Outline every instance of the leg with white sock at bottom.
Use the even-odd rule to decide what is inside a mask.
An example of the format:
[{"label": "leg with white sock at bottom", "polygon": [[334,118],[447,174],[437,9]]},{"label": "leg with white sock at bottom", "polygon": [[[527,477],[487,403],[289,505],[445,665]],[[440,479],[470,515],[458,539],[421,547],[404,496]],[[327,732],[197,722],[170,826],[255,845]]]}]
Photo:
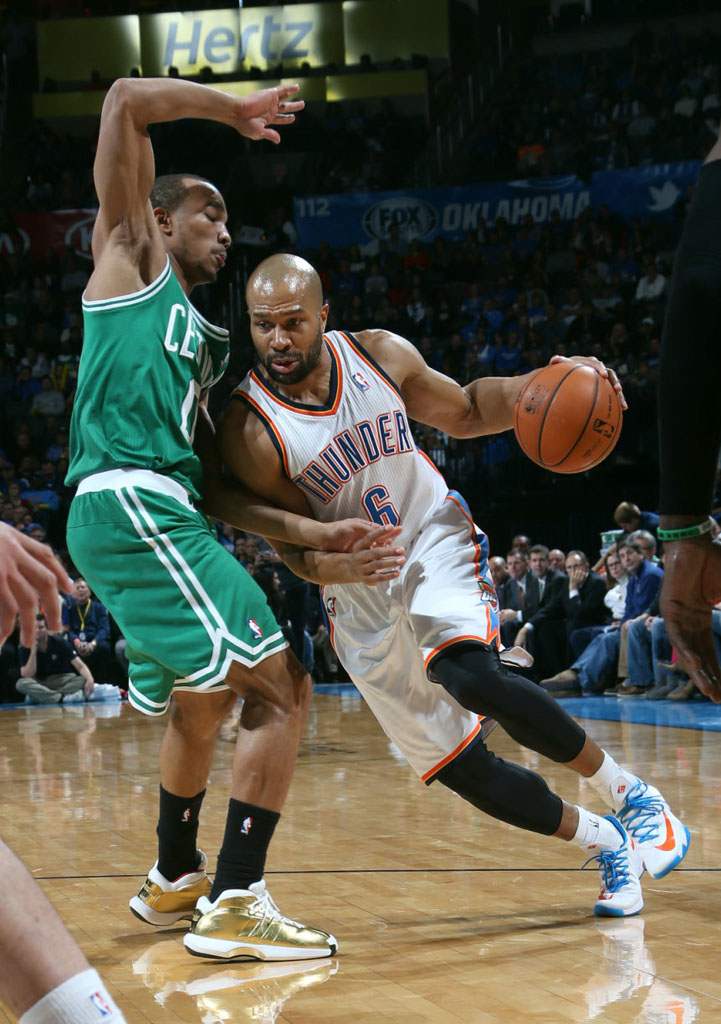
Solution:
[{"label": "leg with white sock at bottom", "polygon": [[0,924],[0,998],[19,1019],[19,1024],[95,1024],[100,1017],[109,1024],[126,1024],[124,1017],[113,1001],[96,971],[92,967],[29,872],[7,846],[0,841],[0,871],[7,887]]},{"label": "leg with white sock at bottom", "polygon": [[501,663],[496,652],[480,645],[459,645],[450,648],[432,662],[431,677],[442,685],[467,709],[493,718],[520,744],[566,766],[588,780],[605,804],[611,808],[641,851],[646,869],[655,878],[661,877],[681,862],[688,849],[691,834],[671,811],[658,790],[642,781],[633,773],[623,768],[588,735],[550,695]]},{"label": "leg with white sock at bottom", "polygon": [[523,829],[573,842],[598,863],[601,877],[601,889],[593,911],[598,915],[629,916],[639,913],[643,906],[640,878],[643,872],[643,864],[636,847],[617,818],[594,815],[583,808],[562,801],[536,773],[497,757],[479,741],[438,773],[439,781],[485,813]]}]

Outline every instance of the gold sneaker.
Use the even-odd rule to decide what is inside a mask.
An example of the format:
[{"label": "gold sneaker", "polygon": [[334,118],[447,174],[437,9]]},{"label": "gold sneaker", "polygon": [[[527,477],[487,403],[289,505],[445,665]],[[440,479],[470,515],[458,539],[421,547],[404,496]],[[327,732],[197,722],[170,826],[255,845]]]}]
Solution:
[{"label": "gold sneaker", "polygon": [[190,930],[184,937],[185,948],[193,955],[222,959],[244,957],[267,961],[312,959],[333,956],[337,950],[337,939],[327,933],[307,927],[282,915],[261,880],[252,884],[247,890],[224,890],[213,904],[205,895],[198,900]]},{"label": "gold sneaker", "polygon": [[129,908],[134,915],[146,923],[156,926],[169,926],[182,919],[191,919],[197,902],[200,897],[207,897],[212,889],[211,882],[206,873],[207,859],[202,851],[198,851],[201,858],[197,871],[185,873],[174,882],[169,881],[157,870],[157,862],[151,869],[139,893],[129,901]]}]

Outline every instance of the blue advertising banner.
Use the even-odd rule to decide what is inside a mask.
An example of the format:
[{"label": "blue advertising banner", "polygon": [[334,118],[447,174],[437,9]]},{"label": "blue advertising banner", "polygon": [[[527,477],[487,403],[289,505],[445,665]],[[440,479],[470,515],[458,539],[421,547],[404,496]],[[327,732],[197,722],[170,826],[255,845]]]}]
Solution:
[{"label": "blue advertising banner", "polygon": [[376,245],[378,240],[388,238],[391,225],[396,223],[401,239],[428,242],[440,236],[447,240],[460,240],[482,220],[492,225],[500,217],[518,225],[528,213],[536,223],[547,223],[555,210],[563,221],[572,221],[588,205],[596,208],[604,203],[625,219],[671,212],[687,186],[696,180],[701,161],[688,161],[620,171],[596,172],[589,184],[572,175],[547,179],[534,179],[463,187],[301,197],[294,200],[294,213],[300,249],[317,249],[323,241],[335,246],[347,246],[355,242],[362,247]]},{"label": "blue advertising banner", "polygon": [[671,213],[689,185],[695,183],[701,166],[701,160],[653,165],[621,171],[595,172],[591,182],[591,202],[594,207],[604,203],[622,218],[629,220],[637,217],[643,219],[648,216]]}]

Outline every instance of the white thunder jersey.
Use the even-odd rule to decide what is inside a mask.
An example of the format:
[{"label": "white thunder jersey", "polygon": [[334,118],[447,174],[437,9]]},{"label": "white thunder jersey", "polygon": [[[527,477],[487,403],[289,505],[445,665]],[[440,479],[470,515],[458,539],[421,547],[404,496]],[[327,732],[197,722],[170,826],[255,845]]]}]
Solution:
[{"label": "white thunder jersey", "polygon": [[333,330],[324,337],[332,360],[329,397],[325,406],[308,406],[283,397],[266,378],[253,370],[234,393],[249,402],[264,422],[282,460],[286,475],[303,491],[318,521],[329,521],[356,517],[367,518],[381,525],[402,525],[398,543],[408,546],[432,511],[445,499],[449,488],[429,459],[417,449],[412,436],[402,396],[391,379],[351,335]]},{"label": "white thunder jersey", "polygon": [[413,441],[402,395],[394,383],[352,335],[334,330],[325,336],[332,363],[329,399],[323,407],[301,404],[284,397],[261,373],[250,372],[234,393],[260,416],[281,458],[286,475],[303,491],[318,521],[365,517],[376,523],[402,526],[397,542],[405,547],[406,562],[398,579],[373,587],[358,583],[323,587],[323,600],[332,641],[341,661],[384,729],[421,777],[427,782],[482,734],[478,716],[461,707],[440,684],[428,680],[433,661],[448,645],[461,642],[497,646],[498,624],[495,591],[487,571],[487,540],[475,526],[463,498],[448,489],[444,479]]}]

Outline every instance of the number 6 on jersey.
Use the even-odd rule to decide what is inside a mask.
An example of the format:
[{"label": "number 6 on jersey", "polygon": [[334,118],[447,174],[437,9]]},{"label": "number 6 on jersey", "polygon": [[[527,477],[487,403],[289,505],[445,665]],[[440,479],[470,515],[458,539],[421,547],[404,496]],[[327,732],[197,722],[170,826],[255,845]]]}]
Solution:
[{"label": "number 6 on jersey", "polygon": [[364,509],[370,520],[381,525],[397,526],[400,522],[400,518],[393,504],[390,500],[387,489],[383,486],[378,485],[370,488],[363,494],[362,501]]}]

